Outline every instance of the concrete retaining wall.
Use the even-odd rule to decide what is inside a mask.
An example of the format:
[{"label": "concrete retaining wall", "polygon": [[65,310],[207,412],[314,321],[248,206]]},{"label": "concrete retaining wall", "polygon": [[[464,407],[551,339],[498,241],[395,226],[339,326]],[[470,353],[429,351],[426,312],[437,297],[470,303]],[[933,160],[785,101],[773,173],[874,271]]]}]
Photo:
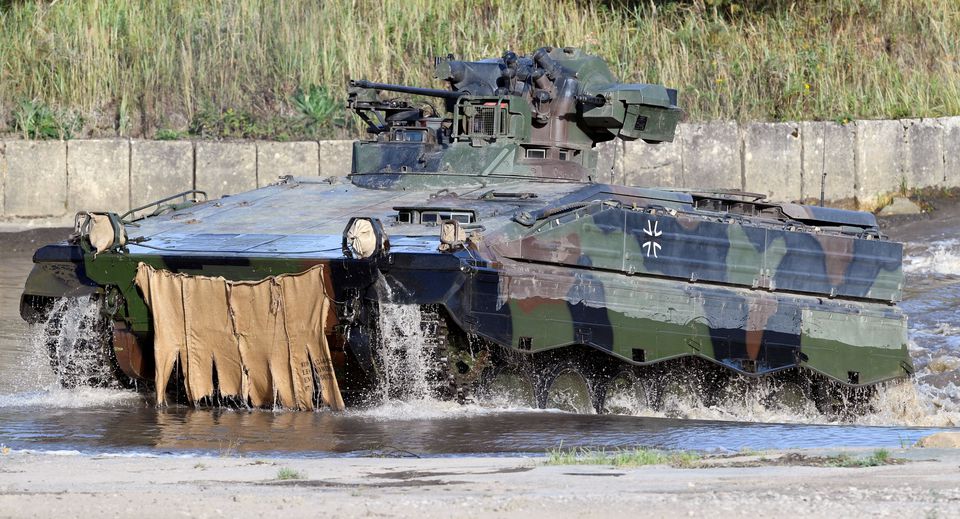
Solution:
[{"label": "concrete retaining wall", "polygon": [[[742,144],[739,126],[734,122],[720,122],[701,123],[685,125],[674,142],[679,145],[682,164],[682,179],[680,187],[687,188],[704,188],[737,189],[742,188],[743,166]],[[627,149],[637,146],[650,146],[640,141],[626,144]],[[625,161],[624,166],[628,171],[635,166]]]},{"label": "concrete retaining wall", "polygon": [[318,174],[320,170],[319,147],[317,142],[292,142],[288,143],[270,142],[265,142],[257,144],[257,184],[261,187],[276,181],[281,177],[289,175],[296,176],[310,176]]},{"label": "concrete retaining wall", "polygon": [[67,210],[67,150],[66,143],[62,141],[9,141],[5,143],[4,163],[4,215],[33,218],[42,217],[54,217],[64,215]]},{"label": "concrete retaining wall", "polygon": [[942,130],[943,140],[944,166],[944,186],[949,187],[960,185],[960,117],[950,117],[937,119]]},{"label": "concrete retaining wall", "polygon": [[[828,201],[855,200],[863,207],[873,208],[880,196],[903,188],[960,187],[960,117],[949,118],[859,121],[844,125],[830,122],[739,123],[726,121],[680,125],[674,142],[651,145],[639,141],[602,143],[598,181],[643,186],[738,189],[765,194],[773,200],[817,200],[822,188]],[[350,141],[292,142],[133,141],[121,140],[34,141],[0,140],[0,222],[67,223],[78,209],[123,211],[189,189],[204,189],[212,198],[272,183],[282,176],[345,176],[350,170],[352,146]]]},{"label": "concrete retaining wall", "polygon": [[67,142],[67,213],[74,213],[81,210],[94,211],[114,211],[118,208],[126,208],[130,202],[130,153],[131,143],[124,140],[76,140]]},{"label": "concrete retaining wall", "polygon": [[905,188],[960,187],[960,116],[936,119],[866,120],[843,125],[831,122],[744,123],[720,122],[681,125],[674,142],[652,146],[639,141],[608,147],[617,157],[608,176],[616,181],[634,185],[693,188],[729,188],[764,194],[774,200],[789,201],[819,199],[822,188],[827,201],[855,201],[863,208],[873,209],[882,196]]},{"label": "concrete retaining wall", "polygon": [[819,199],[822,191],[827,198],[833,200],[853,199],[856,195],[855,186],[856,170],[857,163],[853,152],[856,140],[856,126],[851,124],[843,125],[831,122],[803,122],[800,127],[801,145],[801,199]]},{"label": "concrete retaining wall", "polygon": [[130,199],[128,208],[139,207],[161,198],[194,188],[195,184],[194,146],[193,142],[150,141],[131,141],[130,175],[129,179]]},{"label": "concrete retaining wall", "polygon": [[756,123],[745,125],[743,129],[743,185],[774,200],[796,200],[802,197],[802,143],[799,123],[775,123],[767,124]]},{"label": "concrete retaining wall", "polygon": [[218,142],[200,141],[195,144],[195,159],[194,180],[195,188],[206,192],[211,199],[220,198],[226,194],[247,191],[257,187],[257,153],[256,144],[251,142]]}]

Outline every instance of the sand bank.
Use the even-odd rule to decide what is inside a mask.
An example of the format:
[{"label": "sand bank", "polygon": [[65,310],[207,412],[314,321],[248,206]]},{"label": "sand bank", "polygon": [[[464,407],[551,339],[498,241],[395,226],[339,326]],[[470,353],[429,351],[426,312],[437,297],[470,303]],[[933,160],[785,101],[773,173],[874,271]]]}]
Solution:
[{"label": "sand bank", "polygon": [[[131,517],[299,517],[303,516],[358,517],[384,516],[447,517],[590,517],[602,510],[602,515],[735,517],[740,516],[878,516],[943,517],[960,516],[960,450],[906,449],[889,453],[905,462],[869,468],[825,467],[807,461],[836,453],[806,452],[789,456],[779,452],[708,458],[709,468],[678,468],[660,465],[625,469],[599,465],[546,465],[544,458],[357,458],[301,459],[229,457],[108,457],[11,452],[0,456],[0,517]],[[868,456],[871,451],[849,451],[855,456]],[[279,479],[284,473],[300,479]]]}]

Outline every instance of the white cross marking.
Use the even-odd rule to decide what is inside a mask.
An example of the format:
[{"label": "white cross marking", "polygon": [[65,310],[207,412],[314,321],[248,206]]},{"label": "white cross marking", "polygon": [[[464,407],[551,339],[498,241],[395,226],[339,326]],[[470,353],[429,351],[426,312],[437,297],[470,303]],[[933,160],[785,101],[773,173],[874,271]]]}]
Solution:
[{"label": "white cross marking", "polygon": [[651,252],[654,258],[658,257],[657,252],[661,249],[661,245],[653,240],[663,234],[658,228],[658,222],[654,220],[648,220],[646,228],[642,231],[646,234],[651,237],[651,239],[643,243],[642,247],[646,250],[646,257],[651,257]]}]

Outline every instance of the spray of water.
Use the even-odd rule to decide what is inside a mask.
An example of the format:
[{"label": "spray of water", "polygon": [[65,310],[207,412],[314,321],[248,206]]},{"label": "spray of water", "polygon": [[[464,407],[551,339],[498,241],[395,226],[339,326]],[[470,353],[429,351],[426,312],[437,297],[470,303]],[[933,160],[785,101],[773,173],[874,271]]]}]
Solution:
[{"label": "spray of water", "polygon": [[[485,414],[494,410],[476,405],[462,405],[450,400],[436,398],[439,381],[436,377],[437,369],[436,344],[423,311],[416,305],[407,305],[385,302],[380,304],[377,324],[379,328],[376,350],[379,378],[373,406],[352,410],[348,412],[376,420],[417,420],[447,418],[457,416]],[[392,301],[393,292],[384,283],[381,288],[383,301]]]},{"label": "spray of water", "polygon": [[110,347],[108,336],[102,322],[99,304],[87,296],[76,299],[63,298],[57,301],[45,324],[41,338],[46,344],[57,381],[63,387],[89,386],[116,387],[117,383],[106,349]]},{"label": "spray of water", "polygon": [[380,304],[378,320],[379,332],[377,352],[380,363],[379,398],[383,402],[393,399],[406,401],[432,398],[432,388],[429,382],[429,371],[431,367],[431,355],[422,326],[422,313],[418,305]]},{"label": "spray of water", "polygon": [[949,239],[926,244],[914,243],[908,244],[908,251],[904,259],[903,271],[908,274],[939,275],[950,275],[955,276],[960,275],[960,239]]},{"label": "spray of water", "polygon": [[112,364],[103,360],[102,348],[109,346],[102,335],[100,307],[97,302],[88,297],[58,299],[54,304],[45,322],[32,325],[28,328],[25,339],[29,347],[19,358],[19,369],[14,371],[13,394],[0,395],[0,407],[49,407],[68,408],[91,407],[139,401],[139,397],[132,393],[118,390]]},{"label": "spray of water", "polygon": [[927,385],[910,381],[890,382],[879,387],[869,403],[870,408],[861,415],[842,415],[821,411],[811,399],[796,399],[782,392],[782,387],[776,381],[766,380],[752,385],[749,390],[734,385],[724,390],[718,399],[709,404],[705,403],[701,393],[695,391],[667,394],[659,407],[654,407],[647,401],[634,395],[620,394],[606,404],[618,414],[638,416],[764,423],[843,424],[877,425],[884,426],[896,425],[950,427],[960,424],[959,395],[954,388],[952,397],[937,390],[932,392]]}]

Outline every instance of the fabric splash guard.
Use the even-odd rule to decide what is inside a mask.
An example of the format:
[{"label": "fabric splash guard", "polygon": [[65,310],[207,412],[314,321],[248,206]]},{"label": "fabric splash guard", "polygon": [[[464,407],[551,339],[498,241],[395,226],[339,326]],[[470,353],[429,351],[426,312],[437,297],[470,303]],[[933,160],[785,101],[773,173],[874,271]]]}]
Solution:
[{"label": "fabric splash guard", "polygon": [[[344,406],[334,371],[324,327],[330,303],[324,291],[324,270],[320,265],[300,273],[269,277],[259,281],[230,281],[220,277],[194,276],[163,271],[140,262],[135,280],[149,306],[154,326],[155,374],[157,403],[164,404],[166,387],[175,366],[179,363],[183,372],[187,397],[194,403],[213,396],[217,389],[222,397],[236,397],[253,406],[281,406],[293,409],[313,409],[315,381],[320,388],[323,403],[335,410],[342,410]],[[218,385],[214,388],[214,372]]]}]

